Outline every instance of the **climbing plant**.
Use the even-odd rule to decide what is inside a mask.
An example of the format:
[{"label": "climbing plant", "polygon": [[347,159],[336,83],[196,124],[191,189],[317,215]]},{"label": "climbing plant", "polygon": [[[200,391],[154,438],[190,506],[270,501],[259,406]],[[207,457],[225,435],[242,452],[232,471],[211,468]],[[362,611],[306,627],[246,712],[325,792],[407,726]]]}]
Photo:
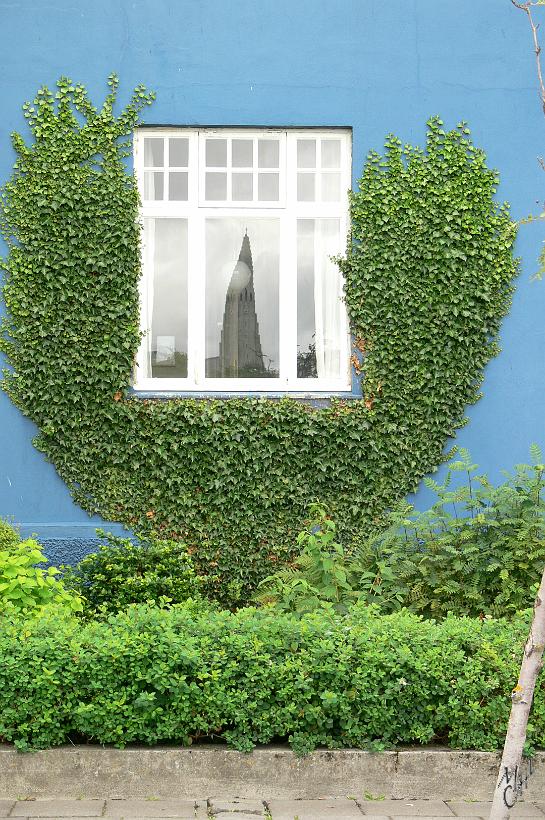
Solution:
[{"label": "climbing plant", "polygon": [[338,523],[339,536],[346,546],[378,523],[384,511],[442,461],[445,442],[463,422],[465,406],[477,399],[484,365],[497,351],[498,324],[508,309],[517,265],[511,253],[515,232],[507,207],[494,203],[497,175],[486,167],[484,154],[472,146],[465,125],[445,133],[438,118],[429,121],[426,150],[403,145],[389,136],[384,156],[370,153],[357,192],[350,194],[352,231],[345,258],[338,260],[346,279],[346,300],[355,343],[353,365],[362,376],[363,401],[334,400],[320,408],[292,399],[245,398],[148,400],[130,393],[131,372],[140,337],[138,315],[139,249],[138,198],[134,179],[125,166],[130,136],[152,95],[139,86],[125,111],[114,114],[117,78],[110,77],[110,93],[100,111],[92,105],[83,87],[61,78],[55,96],[45,87],[24,111],[34,140],[28,145],[18,133],[12,137],[18,160],[2,198],[2,230],[10,251],[4,261],[6,310],[1,343],[9,364],[2,384],[13,401],[40,429],[35,445],[48,456],[82,508],[138,530],[185,541],[211,594],[230,604],[242,599],[296,550],[296,538],[311,502],[324,502]]}]

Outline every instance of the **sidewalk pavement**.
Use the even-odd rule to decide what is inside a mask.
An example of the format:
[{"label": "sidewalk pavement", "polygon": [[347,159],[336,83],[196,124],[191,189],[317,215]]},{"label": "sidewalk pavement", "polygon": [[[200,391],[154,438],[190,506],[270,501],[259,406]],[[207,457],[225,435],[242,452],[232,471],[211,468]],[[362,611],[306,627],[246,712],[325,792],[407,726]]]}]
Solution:
[{"label": "sidewalk pavement", "polygon": [[[73,820],[101,817],[119,820],[158,820],[162,818],[176,818],[180,820],[255,820],[260,817],[269,820],[322,820],[327,817],[336,820],[356,820],[363,817],[375,820],[422,818],[443,820],[448,817],[487,820],[491,804],[487,802],[420,800],[369,800],[353,797],[341,798],[337,797],[313,800],[237,799],[200,798],[195,800],[157,799],[60,800],[0,799],[0,818],[17,818],[21,820],[42,820],[46,818]],[[545,802],[529,803],[520,801],[510,813],[514,820],[520,818],[545,820]]]}]

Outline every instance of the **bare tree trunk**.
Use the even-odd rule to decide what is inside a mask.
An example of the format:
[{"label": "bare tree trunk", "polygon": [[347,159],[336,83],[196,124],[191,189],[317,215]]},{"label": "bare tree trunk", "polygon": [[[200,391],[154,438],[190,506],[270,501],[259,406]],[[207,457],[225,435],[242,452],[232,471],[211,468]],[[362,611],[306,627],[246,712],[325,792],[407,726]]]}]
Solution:
[{"label": "bare tree trunk", "polygon": [[510,809],[514,806],[522,788],[523,780],[521,770],[522,755],[526,737],[528,719],[532,703],[536,681],[543,664],[542,658],[545,644],[545,569],[544,571],[534,606],[533,617],[529,635],[525,645],[518,683],[512,693],[512,705],[498,779],[494,794],[489,820],[508,820]]}]

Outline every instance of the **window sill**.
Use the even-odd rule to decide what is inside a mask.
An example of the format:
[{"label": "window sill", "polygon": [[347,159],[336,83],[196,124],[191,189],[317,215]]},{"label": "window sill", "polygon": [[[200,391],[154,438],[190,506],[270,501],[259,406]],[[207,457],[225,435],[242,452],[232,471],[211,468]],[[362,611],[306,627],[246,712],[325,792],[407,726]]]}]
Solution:
[{"label": "window sill", "polygon": [[318,407],[330,405],[332,400],[337,399],[344,401],[357,401],[362,398],[361,394],[351,391],[327,391],[267,392],[257,391],[249,392],[233,391],[203,392],[195,391],[155,390],[131,388],[130,393],[131,397],[143,400],[165,401],[175,399],[192,399],[202,401],[237,399],[266,399],[277,401],[288,398],[301,403],[308,403]]}]

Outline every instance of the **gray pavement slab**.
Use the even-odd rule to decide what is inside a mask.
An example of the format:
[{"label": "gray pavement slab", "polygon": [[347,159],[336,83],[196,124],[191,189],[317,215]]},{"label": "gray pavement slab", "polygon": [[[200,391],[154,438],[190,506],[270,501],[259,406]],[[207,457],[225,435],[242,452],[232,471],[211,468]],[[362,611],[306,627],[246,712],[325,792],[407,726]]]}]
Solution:
[{"label": "gray pavement slab", "polygon": [[262,818],[266,817],[263,810],[261,813],[251,812],[253,813],[243,812],[229,812],[221,813],[217,815],[212,815],[213,817],[217,817],[221,820],[258,820],[258,818]]},{"label": "gray pavement slab", "polygon": [[15,803],[15,800],[4,799],[0,799],[0,817],[7,817]]},{"label": "gray pavement slab", "polygon": [[[194,818],[197,801],[193,800],[162,799],[156,800],[128,799],[130,800],[107,800],[103,817],[119,818],[136,817],[159,817]],[[200,804],[206,807],[206,800],[202,800]]]},{"label": "gray pavement slab", "polygon": [[[323,817],[326,815],[318,815],[311,813],[291,813],[275,813],[271,815],[273,820],[314,820],[318,817]],[[335,811],[328,816],[334,820],[354,820],[355,815],[351,814],[345,814],[341,811],[337,812]],[[364,817],[360,812],[359,818]],[[225,816],[227,819],[228,815]]]},{"label": "gray pavement slab", "polygon": [[46,817],[55,818],[68,817],[72,818],[77,817],[94,817],[101,816],[104,806],[104,800],[42,800],[28,801],[17,801],[8,817],[31,817],[42,818]]},{"label": "gray pavement slab", "polygon": [[[491,806],[491,801],[447,801],[447,804],[458,817],[488,817]],[[526,803],[518,801],[510,812],[510,816],[514,818],[530,818],[545,817],[545,816],[534,803]]]},{"label": "gray pavement slab", "polygon": [[360,803],[362,809],[365,815],[386,815],[390,817],[399,816],[438,817],[451,817],[455,814],[444,801],[430,800],[394,800],[387,799],[379,801],[365,800]]},{"label": "gray pavement slab", "polygon": [[225,813],[229,813],[229,818],[231,818],[233,812],[244,813],[256,816],[263,815],[264,809],[264,805],[263,800],[255,799],[251,800],[247,799],[239,799],[225,800],[213,798],[208,801],[212,815]]},{"label": "gray pavement slab", "polygon": [[321,818],[334,818],[340,820],[361,820],[363,815],[355,801],[345,798],[337,798],[333,799],[313,800],[283,800],[279,799],[267,801],[270,812],[274,820],[292,820],[297,817],[301,820],[317,820]]}]

